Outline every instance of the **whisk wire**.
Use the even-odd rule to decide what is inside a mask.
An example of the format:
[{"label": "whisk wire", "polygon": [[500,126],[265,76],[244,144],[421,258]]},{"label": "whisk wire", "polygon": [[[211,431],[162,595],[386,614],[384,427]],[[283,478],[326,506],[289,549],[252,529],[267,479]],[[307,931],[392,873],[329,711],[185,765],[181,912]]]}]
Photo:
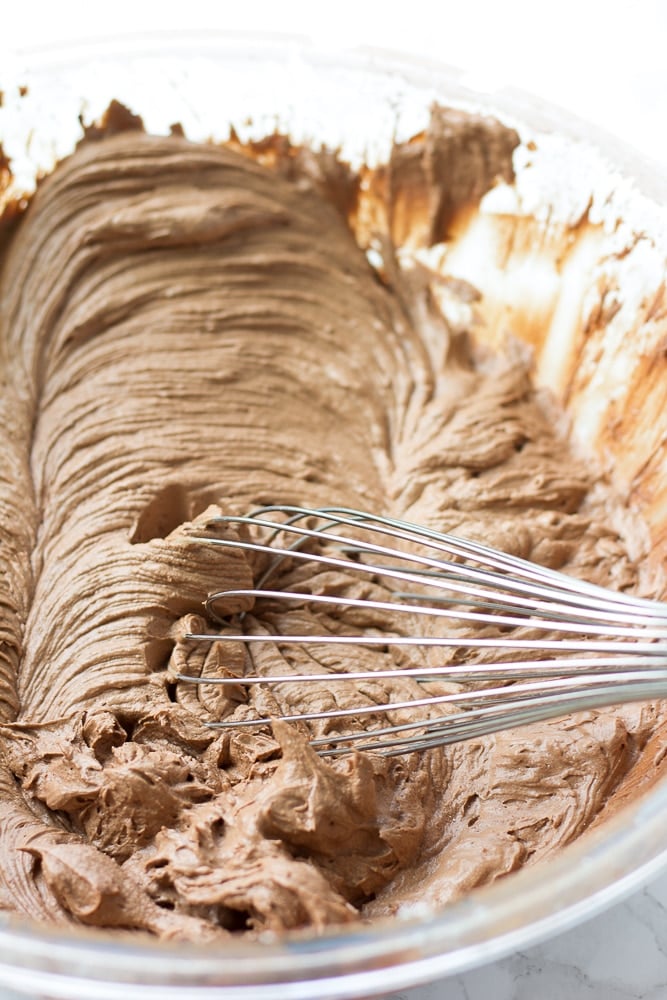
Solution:
[{"label": "whisk wire", "polygon": [[[265,686],[410,679],[419,685],[439,679],[459,683],[490,682],[491,686],[321,711],[281,713],[280,718],[303,725],[371,721],[372,729],[337,732],[310,741],[326,756],[364,749],[392,756],[486,736],[508,728],[620,703],[667,696],[667,608],[663,603],[612,591],[471,541],[396,519],[343,507],[308,508],[289,505],[266,505],[246,515],[222,515],[212,520],[215,525],[251,528],[251,537],[192,536],[201,542],[273,557],[253,588],[221,590],[208,595],[206,611],[224,630],[214,633],[190,633],[187,639],[211,643],[243,643],[249,651],[257,644],[347,647],[439,647],[464,651],[533,652],[538,658],[489,662],[462,662],[361,671],[254,673],[242,676],[198,677],[179,672],[176,679],[195,684]],[[273,602],[274,607],[304,605],[326,607],[345,613],[354,610],[386,616],[387,627],[369,633],[285,634],[246,628],[246,612],[231,617],[223,610],[242,597]],[[268,587],[268,583],[287,559],[309,563],[317,569],[350,572],[392,591],[391,601]],[[494,629],[496,634],[402,634],[402,623],[426,622],[473,625],[479,630]],[[208,727],[225,730],[269,726],[271,717],[208,721]],[[435,718],[421,716],[389,726],[377,722],[390,712],[436,710]],[[419,587],[418,591],[390,589],[392,583]],[[234,630],[232,619],[244,627]]]},{"label": "whisk wire", "polygon": [[[359,572],[439,588],[446,582],[449,590],[481,597],[495,596],[502,589],[504,601],[521,609],[527,614],[542,607],[554,608],[553,601],[557,597],[557,606],[580,608],[610,621],[624,620],[639,625],[651,624],[653,618],[660,618],[667,636],[667,618],[664,607],[654,602],[641,602],[642,616],[637,611],[638,605],[625,600],[626,595],[618,595],[587,584],[585,595],[576,591],[573,583],[584,585],[584,581],[576,581],[550,570],[547,584],[531,584],[466,564],[464,573],[460,565],[414,553],[406,553],[385,545],[358,541],[353,548],[355,552],[396,558],[432,568],[437,573],[430,578],[418,572],[401,570],[389,565],[367,564],[344,558],[303,551],[296,547],[287,547],[282,555],[348,571],[354,566]],[[233,524],[253,524],[274,529],[276,535],[281,531],[297,534],[302,540],[315,539],[350,547],[350,539],[340,535],[287,523],[276,528],[276,522],[252,516],[224,515],[214,519],[216,523]],[[249,551],[275,554],[275,546],[271,540],[262,542],[194,536],[196,540],[230,548],[239,548]],[[521,572],[526,573],[526,565],[535,568],[537,579],[544,579],[543,569],[523,560],[516,560]],[[221,599],[220,594],[212,594],[207,600],[207,610],[215,616],[214,604]],[[449,546],[449,536],[443,536],[450,550],[464,556],[465,550],[460,546]],[[404,534],[404,540],[418,541],[418,536]],[[539,603],[539,596],[553,602],[545,606]],[[469,582],[487,584],[487,589],[480,589]],[[396,534],[396,529],[383,529],[383,533]],[[629,607],[635,608],[633,612],[620,610]],[[481,547],[471,543],[475,552]],[[350,519],[341,522],[355,525]],[[530,598],[530,606],[526,606],[526,598]]]}]

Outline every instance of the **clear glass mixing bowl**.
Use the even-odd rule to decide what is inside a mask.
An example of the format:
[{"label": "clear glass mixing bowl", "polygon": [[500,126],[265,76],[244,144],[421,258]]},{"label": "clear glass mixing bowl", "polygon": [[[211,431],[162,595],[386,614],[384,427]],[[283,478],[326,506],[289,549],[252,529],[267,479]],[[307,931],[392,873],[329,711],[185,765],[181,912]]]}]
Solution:
[{"label": "clear glass mixing bowl", "polygon": [[[149,131],[164,132],[179,121],[190,139],[225,138],[232,122],[241,136],[263,135],[277,127],[288,131],[293,138],[339,147],[353,163],[385,156],[394,137],[404,138],[424,127],[432,100],[493,111],[520,128],[563,136],[578,149],[572,157],[574,186],[586,156],[602,171],[618,171],[634,179],[656,227],[663,227],[667,187],[659,171],[586,123],[511,91],[484,93],[466,87],[463,72],[368,50],[346,52],[316,49],[296,37],[187,35],[120,38],[40,51],[15,52],[0,71],[4,102],[0,112],[0,138],[13,161],[17,186],[29,189],[36,175],[70,151],[80,135],[78,116],[91,120],[115,97],[142,115]],[[375,995],[411,986],[484,963],[563,930],[603,909],[658,873],[667,862],[667,783],[662,783],[551,860],[509,876],[438,912],[413,913],[408,918],[309,937],[205,947],[114,937],[86,931],[44,929],[4,915],[0,923],[0,984],[26,994],[65,999],[203,997],[230,1000],[310,1000]]]}]

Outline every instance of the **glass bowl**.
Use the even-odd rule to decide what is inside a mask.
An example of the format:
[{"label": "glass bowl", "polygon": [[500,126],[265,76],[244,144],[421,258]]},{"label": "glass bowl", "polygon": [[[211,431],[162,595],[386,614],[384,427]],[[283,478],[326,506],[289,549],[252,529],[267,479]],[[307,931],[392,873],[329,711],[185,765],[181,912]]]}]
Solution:
[{"label": "glass bowl", "polygon": [[[620,219],[650,237],[654,261],[665,263],[667,182],[652,164],[575,117],[511,91],[482,92],[466,86],[464,71],[371,50],[339,51],[315,48],[297,37],[189,34],[128,37],[13,53],[1,73],[0,139],[12,162],[16,189],[29,191],[38,175],[71,150],[80,136],[79,115],[89,121],[100,115],[113,97],[143,116],[148,130],[164,134],[177,121],[191,140],[226,139],[231,123],[242,138],[262,136],[278,128],[297,140],[337,147],[353,164],[385,158],[394,139],[404,139],[424,128],[432,101],[495,113],[543,150],[543,173],[533,173],[546,187],[523,185],[523,203],[538,215],[548,202],[550,213],[558,200],[566,217],[584,200],[611,240]],[[667,863],[667,782],[662,781],[551,859],[478,890],[438,913],[427,910],[370,926],[256,942],[235,941],[227,948],[155,942],[142,938],[37,926],[5,914],[0,921],[0,984],[25,994],[57,998],[190,997],[265,1000],[309,1000],[379,995],[463,971],[560,932],[597,913],[657,874]],[[568,405],[576,439],[604,465],[635,507],[642,508],[645,497],[629,488],[637,482],[637,469],[627,457],[629,437],[607,441],[603,414],[572,375],[567,385],[550,373],[548,342],[537,347],[542,377]],[[664,495],[651,479],[654,488],[645,504],[654,559],[661,559],[665,534]],[[598,351],[598,363],[613,368],[613,344]],[[625,398],[623,384],[615,386],[614,405]]]}]

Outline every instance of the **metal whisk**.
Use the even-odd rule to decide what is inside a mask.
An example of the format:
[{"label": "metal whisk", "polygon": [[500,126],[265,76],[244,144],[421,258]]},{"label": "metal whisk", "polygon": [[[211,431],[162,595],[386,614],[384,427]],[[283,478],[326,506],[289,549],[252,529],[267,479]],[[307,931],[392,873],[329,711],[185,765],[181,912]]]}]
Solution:
[{"label": "metal whisk", "polygon": [[[414,699],[321,712],[281,714],[289,722],[321,722],[337,730],[310,742],[325,756],[367,749],[389,756],[419,751],[585,710],[667,696],[667,604],[609,590],[479,544],[415,524],[343,507],[309,508],[277,505],[263,507],[246,516],[222,516],[214,521],[241,530],[245,538],[196,537],[204,543],[272,556],[253,589],[218,591],[206,600],[207,613],[227,629],[224,633],[187,636],[203,642],[246,643],[252,671],[243,676],[201,677],[179,674],[178,680],[218,685],[347,684],[408,677],[420,684],[441,680],[477,686]],[[240,598],[269,599],[273,606],[304,604],[338,610],[342,624],[346,613],[369,611],[386,615],[386,631],[350,634],[248,634],[243,631],[244,613],[229,618],[219,611],[227,600]],[[320,644],[351,647],[350,671],[259,673],[251,649],[257,643],[313,646]],[[309,592],[307,576],[290,589],[271,589],[270,584],[287,560],[310,563],[315,570],[342,570],[383,586],[391,599],[385,600]],[[438,665],[354,671],[354,646],[450,648],[450,662]],[[451,625],[445,634],[400,634],[400,617],[407,614],[431,627]],[[269,717],[207,723],[217,729],[270,725]],[[378,724],[378,715],[408,708],[416,717],[395,725]],[[461,636],[455,633],[463,623],[474,624],[485,634]],[[372,728],[357,729],[364,716],[372,720]],[[477,653],[488,657],[492,649],[497,662],[484,662]],[[436,711],[436,717],[424,717],[419,710]],[[354,722],[355,731],[345,731],[345,723]]]}]

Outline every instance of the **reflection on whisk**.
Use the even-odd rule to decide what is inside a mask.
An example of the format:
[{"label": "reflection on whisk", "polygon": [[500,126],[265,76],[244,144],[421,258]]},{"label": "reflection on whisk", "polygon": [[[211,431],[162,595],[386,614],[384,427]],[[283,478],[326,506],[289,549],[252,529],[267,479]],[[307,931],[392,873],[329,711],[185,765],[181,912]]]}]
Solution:
[{"label": "reflection on whisk", "polygon": [[[465,662],[381,670],[314,673],[250,674],[239,677],[201,677],[179,674],[177,679],[198,684],[273,686],[288,683],[345,683],[410,677],[416,681],[491,682],[491,686],[324,712],[284,714],[279,718],[299,722],[355,719],[401,709],[443,709],[449,713],[361,731],[332,734],[311,742],[324,755],[335,755],[358,749],[393,755],[422,750],[584,710],[667,696],[667,606],[662,603],[611,591],[474,542],[411,523],[343,507],[309,508],[272,504],[245,515],[220,516],[216,523],[250,529],[248,539],[196,536],[201,542],[273,556],[254,588],[213,592],[205,603],[210,616],[229,629],[230,621],[219,611],[230,598],[264,598],[287,606],[296,602],[348,611],[371,611],[386,615],[388,634],[247,634],[242,631],[187,636],[203,642],[296,645],[446,647],[467,652]],[[269,585],[286,559],[307,562],[324,570],[341,570],[392,587],[389,601],[311,593],[305,590],[272,589]],[[486,630],[493,625],[498,635],[473,635],[391,634],[391,628],[407,613],[416,621],[457,625],[465,622]],[[517,651],[522,658],[489,663],[469,660],[475,650]],[[228,729],[269,725],[270,717],[207,723],[210,727]]]}]

